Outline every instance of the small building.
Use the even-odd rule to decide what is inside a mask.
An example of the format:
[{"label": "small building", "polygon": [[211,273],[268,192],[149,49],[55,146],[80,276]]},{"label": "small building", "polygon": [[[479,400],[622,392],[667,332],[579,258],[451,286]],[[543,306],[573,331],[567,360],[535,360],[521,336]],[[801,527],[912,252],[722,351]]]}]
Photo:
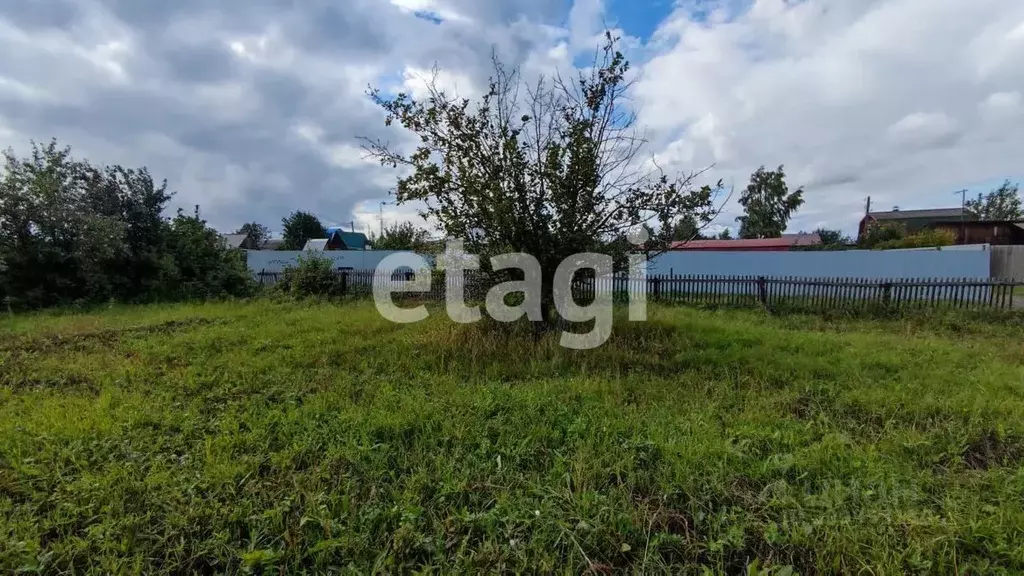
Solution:
[{"label": "small building", "polygon": [[365,250],[368,243],[367,237],[363,233],[347,232],[337,227],[327,229],[329,237],[320,239],[309,239],[303,249],[304,251],[313,250],[327,251],[348,250]]},{"label": "small building", "polygon": [[267,251],[273,251],[280,250],[284,243],[284,240],[281,238],[272,238],[267,240],[257,249]]},{"label": "small building", "polygon": [[340,227],[331,227],[327,229],[328,241],[328,250],[365,250],[368,244],[368,240],[365,234],[356,232],[349,232],[344,230]]},{"label": "small building", "polygon": [[256,249],[256,247],[249,236],[245,234],[223,234],[219,236],[224,246],[229,249],[238,249],[247,250]]},{"label": "small building", "polygon": [[798,247],[821,245],[821,239],[818,234],[786,234],[777,238],[749,239],[709,239],[693,240],[686,242],[676,242],[672,244],[671,250],[686,251],[789,251]]},{"label": "small building", "polygon": [[1024,221],[987,221],[975,220],[955,223],[943,222],[931,224],[926,228],[946,230],[956,235],[956,244],[1020,245],[1024,245]]},{"label": "small building", "polygon": [[896,209],[884,212],[870,212],[863,217],[858,227],[858,240],[863,239],[869,226],[876,225],[895,224],[903,227],[907,233],[913,233],[936,224],[951,223],[959,223],[967,221],[978,221],[977,216],[972,212],[960,207],[955,208],[949,208],[914,210],[902,210]]},{"label": "small building", "polygon": [[303,248],[303,251],[322,251],[330,249],[329,246],[329,239],[323,238],[325,239],[309,239]]}]

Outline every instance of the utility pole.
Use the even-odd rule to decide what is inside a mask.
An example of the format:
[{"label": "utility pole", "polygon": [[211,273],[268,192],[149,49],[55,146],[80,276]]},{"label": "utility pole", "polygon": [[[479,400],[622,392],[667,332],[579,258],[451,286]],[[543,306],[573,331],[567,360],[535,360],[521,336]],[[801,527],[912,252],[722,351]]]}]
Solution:
[{"label": "utility pole", "polygon": [[393,204],[393,202],[385,201],[381,201],[379,204],[379,210],[380,232],[380,237],[383,237],[383,206]]},{"label": "utility pole", "polygon": [[961,244],[966,244],[966,223],[965,218],[966,196],[967,189],[962,189],[953,193],[961,195]]}]

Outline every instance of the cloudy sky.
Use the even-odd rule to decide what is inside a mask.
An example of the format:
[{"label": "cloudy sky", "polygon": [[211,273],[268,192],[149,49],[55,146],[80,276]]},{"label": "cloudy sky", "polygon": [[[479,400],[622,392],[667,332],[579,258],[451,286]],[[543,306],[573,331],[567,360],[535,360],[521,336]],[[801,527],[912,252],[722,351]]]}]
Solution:
[{"label": "cloudy sky", "polygon": [[[806,204],[790,224],[791,231],[826,225],[853,231],[869,194],[877,208],[958,206],[957,189],[990,189],[1006,178],[1024,180],[1024,2],[1017,0],[416,0],[0,0],[0,146],[26,152],[30,141],[55,137],[92,162],[147,166],[177,191],[176,205],[201,204],[204,216],[221,231],[255,219],[280,232],[280,218],[295,208],[312,211],[328,222],[376,228],[378,210],[396,176],[362,157],[358,136],[373,136],[401,143],[403,135],[383,126],[382,115],[364,95],[368,86],[420,94],[425,76],[436,63],[444,86],[470,97],[486,82],[492,50],[530,75],[567,69],[591,55],[605,26],[618,30],[638,77],[631,98],[650,140],[648,152],[670,169],[689,170],[715,165],[710,175],[741,187],[756,166],[785,164],[791,186],[804,185]],[[386,206],[386,221],[409,217],[410,209]],[[724,212],[717,224],[734,227],[735,205]]]}]

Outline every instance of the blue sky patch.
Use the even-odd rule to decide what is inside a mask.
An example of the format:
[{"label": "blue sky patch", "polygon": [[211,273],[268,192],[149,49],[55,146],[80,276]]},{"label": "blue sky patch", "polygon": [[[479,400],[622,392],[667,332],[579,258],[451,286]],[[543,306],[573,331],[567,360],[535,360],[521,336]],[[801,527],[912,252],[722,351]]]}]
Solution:
[{"label": "blue sky patch", "polygon": [[441,24],[445,21],[439,14],[428,11],[418,10],[413,12],[413,15],[417,18],[436,24]]},{"label": "blue sky patch", "polygon": [[651,38],[661,22],[667,18],[673,11],[675,7],[675,0],[606,0],[607,23],[611,26],[619,27],[631,36],[637,37],[646,43]]}]

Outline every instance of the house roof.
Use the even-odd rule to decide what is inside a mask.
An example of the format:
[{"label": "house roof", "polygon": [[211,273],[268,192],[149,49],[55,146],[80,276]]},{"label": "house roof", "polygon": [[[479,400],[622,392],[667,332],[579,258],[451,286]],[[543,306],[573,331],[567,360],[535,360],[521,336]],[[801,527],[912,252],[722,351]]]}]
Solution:
[{"label": "house roof", "polygon": [[327,233],[329,238],[338,235],[347,248],[351,250],[362,250],[366,248],[368,240],[365,234],[356,232],[346,232],[340,227],[329,227]]},{"label": "house roof", "polygon": [[249,237],[245,234],[227,234],[225,235],[221,235],[222,240],[228,249],[237,248],[241,248],[247,239]]},{"label": "house roof", "polygon": [[963,215],[967,218],[975,219],[976,217],[973,212],[958,207],[954,208],[927,209],[919,210],[901,210],[881,212],[872,212],[867,215],[876,220],[897,220],[920,219],[951,218],[955,218],[959,219]]},{"label": "house roof", "polygon": [[280,238],[274,238],[272,239],[267,239],[260,248],[260,250],[276,250],[280,248],[283,244],[284,240]]},{"label": "house roof", "polygon": [[303,249],[303,251],[324,251],[326,248],[329,241],[326,237],[323,239],[312,239],[308,240]]},{"label": "house roof", "polygon": [[822,243],[820,236],[816,233],[797,233],[793,234],[783,234],[781,238],[792,241],[791,245],[796,246],[818,245]]},{"label": "house roof", "polygon": [[673,242],[671,249],[676,250],[744,250],[755,249],[788,248],[796,246],[805,246],[822,244],[818,234],[789,234],[775,238],[753,239],[738,239],[724,240],[720,239],[694,240],[686,242]]}]

